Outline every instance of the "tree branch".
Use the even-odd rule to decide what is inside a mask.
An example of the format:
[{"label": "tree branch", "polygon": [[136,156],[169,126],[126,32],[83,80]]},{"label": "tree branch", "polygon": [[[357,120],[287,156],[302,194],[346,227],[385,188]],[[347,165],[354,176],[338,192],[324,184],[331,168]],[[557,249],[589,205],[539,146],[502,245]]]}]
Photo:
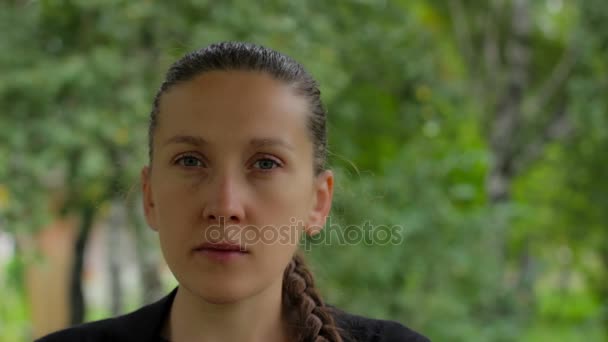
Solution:
[{"label": "tree branch", "polygon": [[498,0],[492,0],[489,5],[484,20],[484,33],[482,49],[483,59],[480,63],[483,63],[483,76],[477,93],[481,94],[482,103],[484,112],[489,112],[496,104],[496,92],[499,87],[499,77],[501,67],[499,57],[499,43],[497,30],[496,15],[498,7]]},{"label": "tree branch", "polygon": [[516,175],[520,174],[528,168],[528,167],[541,158],[546,146],[547,145],[555,141],[565,139],[574,133],[574,127],[567,112],[563,106],[560,106],[560,108],[554,112],[542,133],[536,140],[526,145],[525,149],[520,153],[514,162],[514,174]]},{"label": "tree branch", "polygon": [[507,79],[504,88],[498,89],[499,93],[494,115],[491,119],[490,136],[490,146],[498,164],[498,168],[505,169],[515,155],[516,149],[513,145],[513,140],[521,125],[522,115],[521,111],[525,92],[529,89],[529,82],[528,73],[530,61],[530,39],[531,27],[528,3],[524,0],[514,0],[511,16],[511,31],[508,37],[505,50]]},{"label": "tree branch", "polygon": [[464,7],[461,0],[449,0],[448,5],[451,13],[453,28],[456,34],[457,41],[462,54],[468,68],[472,68],[475,64],[473,60],[473,55],[470,31],[467,22],[465,15]]},{"label": "tree branch", "polygon": [[531,99],[531,103],[529,107],[530,113],[536,113],[540,108],[545,108],[558,91],[564,85],[576,63],[578,58],[576,43],[570,43],[560,60],[544,83],[541,86],[537,96]]}]

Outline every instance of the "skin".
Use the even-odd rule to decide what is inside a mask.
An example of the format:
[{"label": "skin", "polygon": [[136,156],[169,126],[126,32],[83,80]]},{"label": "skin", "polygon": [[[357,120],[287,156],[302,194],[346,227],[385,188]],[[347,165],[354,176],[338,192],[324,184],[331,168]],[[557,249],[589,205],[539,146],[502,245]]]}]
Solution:
[{"label": "skin", "polygon": [[[187,341],[290,341],[281,302],[283,272],[296,250],[301,233],[316,234],[324,224],[330,210],[333,192],[333,174],[327,170],[316,176],[313,171],[313,145],[307,128],[308,104],[290,86],[263,73],[242,71],[215,71],[202,74],[189,81],[176,85],[163,95],[160,102],[159,122],[154,137],[152,164],[143,168],[141,173],[144,211],[149,226],[158,232],[162,251],[167,263],[180,285],[163,333],[172,342]],[[246,229],[259,232],[270,227],[276,229],[289,227],[296,237],[290,241],[248,240],[248,254],[229,263],[213,261],[192,250],[202,242],[217,242],[210,231],[223,232],[230,228],[243,234]],[[224,235],[220,241],[238,242]]]}]

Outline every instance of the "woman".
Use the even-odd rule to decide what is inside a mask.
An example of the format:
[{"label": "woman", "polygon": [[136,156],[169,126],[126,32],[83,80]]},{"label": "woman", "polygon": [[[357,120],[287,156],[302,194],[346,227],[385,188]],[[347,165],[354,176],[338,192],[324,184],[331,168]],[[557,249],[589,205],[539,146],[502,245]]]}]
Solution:
[{"label": "woman", "polygon": [[247,43],[227,42],[212,45],[186,55],[171,67],[155,98],[149,126],[149,164],[141,172],[144,211],[149,226],[158,232],[163,254],[179,285],[172,293],[158,302],[121,317],[90,323],[51,334],[39,341],[259,341],[272,342],[303,341],[429,341],[399,323],[355,316],[324,304],[314,286],[313,279],[297,249],[301,234],[315,235],[322,229],[331,207],[334,180],[332,172],[325,168],[326,150],[326,116],[316,83],[300,64],[288,57],[270,49]]}]

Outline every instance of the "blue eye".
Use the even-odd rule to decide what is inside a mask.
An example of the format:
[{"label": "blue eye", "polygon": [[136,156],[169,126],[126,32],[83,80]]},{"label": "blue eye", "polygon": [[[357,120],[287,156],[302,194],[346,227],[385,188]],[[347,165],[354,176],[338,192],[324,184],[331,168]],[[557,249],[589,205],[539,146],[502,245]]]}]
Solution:
[{"label": "blue eye", "polygon": [[201,160],[193,156],[188,155],[180,157],[176,161],[176,163],[182,166],[187,167],[202,167],[204,166]]},{"label": "blue eye", "polygon": [[270,170],[274,167],[272,166],[280,166],[280,164],[274,160],[269,158],[264,158],[256,161],[254,164],[258,168],[264,170]]}]

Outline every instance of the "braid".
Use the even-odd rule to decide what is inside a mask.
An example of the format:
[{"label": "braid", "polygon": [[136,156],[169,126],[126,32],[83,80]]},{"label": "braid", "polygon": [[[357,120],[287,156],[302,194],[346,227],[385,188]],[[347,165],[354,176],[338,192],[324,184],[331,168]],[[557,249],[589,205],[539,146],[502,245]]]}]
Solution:
[{"label": "braid", "polygon": [[285,302],[288,307],[288,312],[292,312],[296,330],[296,341],[301,342],[343,342],[333,318],[328,308],[323,302],[320,295],[315,288],[313,276],[305,263],[302,255],[298,252],[294,256],[288,265],[284,274],[283,288]]}]

